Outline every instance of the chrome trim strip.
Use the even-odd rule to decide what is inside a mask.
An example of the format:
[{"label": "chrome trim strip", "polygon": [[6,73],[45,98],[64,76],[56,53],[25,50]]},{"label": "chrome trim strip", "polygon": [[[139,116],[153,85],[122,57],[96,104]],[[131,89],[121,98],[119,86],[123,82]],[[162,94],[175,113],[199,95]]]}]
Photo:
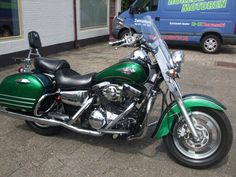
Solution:
[{"label": "chrome trim strip", "polygon": [[20,99],[26,100],[35,101],[36,99],[31,98],[27,98],[15,96],[3,94],[0,94],[0,96],[8,97]]},{"label": "chrome trim strip", "polygon": [[27,106],[15,104],[11,103],[3,102],[0,101],[0,104],[4,104],[8,105],[15,106],[23,108],[34,108],[31,106]]},{"label": "chrome trim strip", "polygon": [[2,98],[0,96],[0,100],[2,100],[12,102],[20,103],[25,104],[34,105],[35,103],[30,102],[26,102],[15,100]]},{"label": "chrome trim strip", "polygon": [[88,92],[87,90],[83,91],[85,90],[80,90],[76,91],[62,91],[60,92],[61,98],[63,103],[75,106],[81,106],[88,96]]}]

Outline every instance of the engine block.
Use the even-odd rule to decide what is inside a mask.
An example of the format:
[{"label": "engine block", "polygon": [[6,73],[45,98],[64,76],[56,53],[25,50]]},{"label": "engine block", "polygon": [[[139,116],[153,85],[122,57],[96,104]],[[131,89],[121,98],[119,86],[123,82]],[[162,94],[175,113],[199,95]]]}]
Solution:
[{"label": "engine block", "polygon": [[107,100],[115,102],[121,102],[122,100],[123,90],[123,86],[115,85],[116,84],[111,84],[107,86],[105,86],[102,90],[102,94]]},{"label": "engine block", "polygon": [[100,108],[93,110],[90,114],[89,119],[89,123],[92,128],[96,129],[100,129],[102,128],[107,124],[116,118],[118,115],[115,114],[103,109],[100,106]]}]

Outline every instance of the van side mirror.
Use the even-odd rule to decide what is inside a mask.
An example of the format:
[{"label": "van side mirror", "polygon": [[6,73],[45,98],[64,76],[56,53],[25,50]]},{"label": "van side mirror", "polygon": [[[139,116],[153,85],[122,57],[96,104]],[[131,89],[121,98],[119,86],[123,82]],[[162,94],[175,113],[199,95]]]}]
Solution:
[{"label": "van side mirror", "polygon": [[132,5],[131,4],[129,11],[129,13],[133,15],[133,13],[134,15],[136,11],[136,7]]},{"label": "van side mirror", "polygon": [[40,37],[38,33],[39,32],[33,31],[32,31],[28,33],[28,37],[29,45],[32,49],[38,49],[42,47]]}]

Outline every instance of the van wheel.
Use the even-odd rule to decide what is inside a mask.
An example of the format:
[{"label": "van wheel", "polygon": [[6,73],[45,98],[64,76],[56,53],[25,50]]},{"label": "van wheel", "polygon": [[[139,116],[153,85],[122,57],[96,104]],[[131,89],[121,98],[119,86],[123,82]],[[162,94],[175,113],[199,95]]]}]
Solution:
[{"label": "van wheel", "polygon": [[[122,31],[119,36],[119,39],[123,39],[125,36],[129,36],[130,35],[130,31],[127,29],[123,31]],[[131,33],[133,34],[132,30]]]},{"label": "van wheel", "polygon": [[214,54],[218,52],[221,46],[221,42],[219,37],[215,35],[208,35],[204,37],[203,37],[201,41],[201,47],[203,52],[205,53]]}]

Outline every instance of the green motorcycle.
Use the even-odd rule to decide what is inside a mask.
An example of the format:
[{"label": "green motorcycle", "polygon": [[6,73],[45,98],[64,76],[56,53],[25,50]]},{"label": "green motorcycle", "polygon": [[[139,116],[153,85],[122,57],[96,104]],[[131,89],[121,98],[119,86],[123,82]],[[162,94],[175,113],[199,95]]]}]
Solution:
[{"label": "green motorcycle", "polygon": [[[141,34],[128,35],[123,39],[109,44],[121,47],[136,47],[128,59],[123,59],[118,63],[98,73],[82,75],[71,69],[66,60],[51,60],[40,56],[38,49],[41,45],[38,32],[29,32],[29,41],[31,48],[29,55],[24,61],[25,65],[18,73],[5,78],[0,85],[0,111],[12,117],[24,120],[31,129],[37,133],[44,135],[52,135],[58,133],[62,127],[75,132],[95,136],[111,135],[114,139],[123,137],[129,140],[141,139],[145,137],[149,127],[156,126],[153,137],[157,139],[162,138],[171,157],[183,165],[194,168],[206,168],[219,162],[227,155],[231,147],[233,137],[231,124],[225,113],[225,107],[213,98],[199,94],[183,95],[176,80],[179,76],[184,57],[183,52],[170,53],[166,44],[162,39],[158,30],[150,17],[146,16],[142,19],[136,19],[135,23],[140,29]],[[150,114],[157,96],[162,94],[162,102],[161,115],[155,122],[149,122]],[[160,87],[164,80],[168,89],[164,92]],[[37,56],[34,60],[30,59],[33,54]],[[121,18],[119,20],[120,25],[124,25]]]}]

